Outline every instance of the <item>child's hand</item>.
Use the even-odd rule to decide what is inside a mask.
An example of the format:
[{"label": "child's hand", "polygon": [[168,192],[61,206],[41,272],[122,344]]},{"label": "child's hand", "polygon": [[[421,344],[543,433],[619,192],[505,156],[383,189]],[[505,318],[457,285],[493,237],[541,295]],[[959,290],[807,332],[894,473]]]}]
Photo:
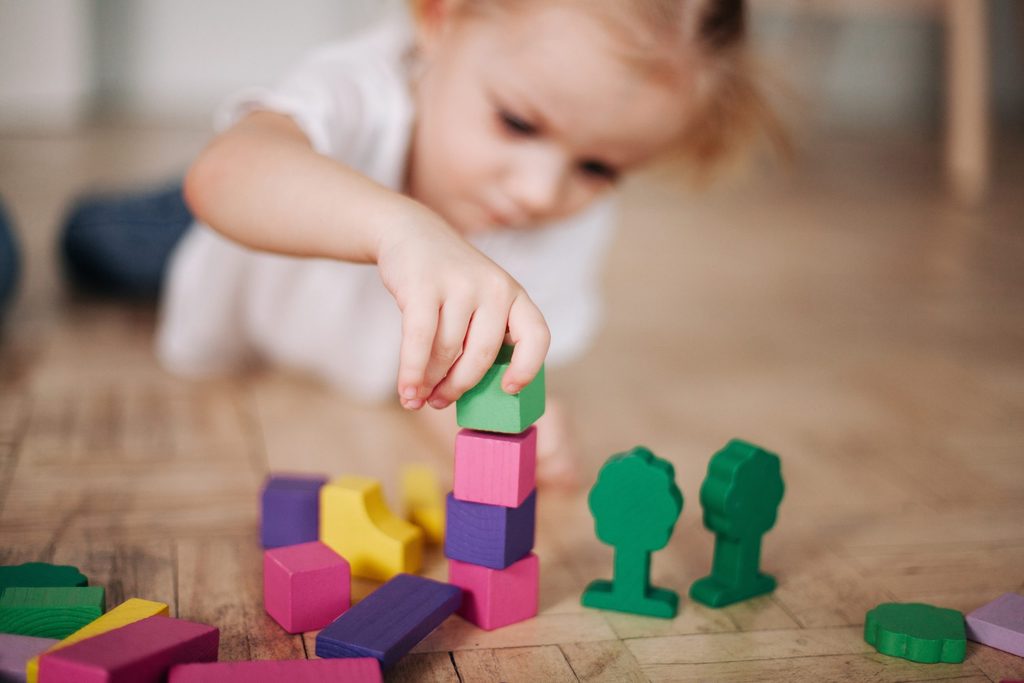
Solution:
[{"label": "child's hand", "polygon": [[384,284],[395,298],[402,313],[402,338],[398,390],[403,407],[416,411],[426,403],[435,408],[445,408],[475,386],[494,362],[507,332],[516,348],[501,385],[507,393],[517,393],[533,379],[543,364],[550,342],[550,333],[542,314],[521,286],[507,273],[465,241],[438,218],[429,213],[378,248],[378,266]]}]

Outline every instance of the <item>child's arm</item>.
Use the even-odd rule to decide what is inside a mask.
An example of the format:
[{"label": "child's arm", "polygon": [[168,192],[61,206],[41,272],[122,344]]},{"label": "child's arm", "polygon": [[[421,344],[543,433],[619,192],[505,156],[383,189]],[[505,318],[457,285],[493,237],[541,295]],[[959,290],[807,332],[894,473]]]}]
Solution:
[{"label": "child's arm", "polygon": [[416,201],[381,186],[357,172],[313,150],[303,131],[286,115],[256,111],[215,139],[186,174],[185,197],[196,217],[224,235],[251,248],[292,255],[377,264],[384,284],[395,298],[402,313],[402,340],[398,389],[404,407],[417,410],[426,402],[437,408],[449,405],[480,380],[497,355],[507,329],[516,349],[502,386],[512,394],[530,382],[542,366],[551,338],[541,312],[513,278],[460,237],[443,219]]}]

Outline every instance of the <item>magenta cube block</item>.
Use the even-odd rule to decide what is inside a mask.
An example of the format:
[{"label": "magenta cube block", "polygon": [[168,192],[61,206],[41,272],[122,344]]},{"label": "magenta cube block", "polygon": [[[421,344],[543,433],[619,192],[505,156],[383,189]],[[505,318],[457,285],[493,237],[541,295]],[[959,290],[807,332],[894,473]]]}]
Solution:
[{"label": "magenta cube block", "polygon": [[539,558],[533,552],[505,569],[498,570],[455,560],[449,560],[449,583],[463,589],[463,602],[458,614],[484,630],[491,630],[537,616],[539,601]]},{"label": "magenta cube block", "polygon": [[153,616],[87,639],[59,650],[42,654],[39,664],[39,683],[164,683],[173,665],[192,662],[214,662],[218,658],[219,632],[217,628],[203,624],[160,616]]},{"label": "magenta cube block", "polygon": [[509,507],[519,507],[535,487],[536,455],[537,432],[534,426],[519,434],[500,434],[463,429],[457,434],[455,451],[454,497],[459,500]]},{"label": "magenta cube block", "polygon": [[332,622],[350,606],[351,577],[349,564],[344,558],[319,541],[266,550],[264,554],[264,603],[266,611],[289,633],[297,633],[320,629]]}]

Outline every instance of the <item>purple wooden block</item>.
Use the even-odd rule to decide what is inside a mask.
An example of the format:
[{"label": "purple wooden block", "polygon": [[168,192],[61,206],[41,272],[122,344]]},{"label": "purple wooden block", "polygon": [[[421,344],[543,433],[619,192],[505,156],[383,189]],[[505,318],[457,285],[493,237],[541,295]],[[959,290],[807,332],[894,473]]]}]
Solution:
[{"label": "purple wooden block", "polygon": [[171,666],[181,663],[217,661],[219,633],[217,628],[193,622],[156,615],[40,656],[39,683],[160,683],[166,680]]},{"label": "purple wooden block", "polygon": [[318,633],[316,640],[316,655],[322,658],[372,657],[380,661],[382,668],[388,668],[396,662],[461,606],[462,590],[456,586],[409,574],[398,574]]},{"label": "purple wooden block", "polygon": [[967,637],[973,641],[1020,656],[1024,658],[1024,596],[1013,593],[1006,593],[990,603],[975,610],[966,616]]},{"label": "purple wooden block", "polygon": [[504,569],[526,556],[533,549],[535,528],[536,491],[533,491],[518,508],[490,505],[458,500],[450,492],[447,497],[447,524],[445,542],[445,554],[448,558],[496,569]]},{"label": "purple wooden block", "polygon": [[264,548],[274,548],[319,540],[319,490],[327,482],[327,477],[316,475],[287,474],[278,474],[267,477],[261,496],[261,541]]},{"label": "purple wooden block", "polygon": [[0,681],[24,681],[26,677],[26,665],[29,660],[56,644],[59,640],[2,633],[0,637]]}]

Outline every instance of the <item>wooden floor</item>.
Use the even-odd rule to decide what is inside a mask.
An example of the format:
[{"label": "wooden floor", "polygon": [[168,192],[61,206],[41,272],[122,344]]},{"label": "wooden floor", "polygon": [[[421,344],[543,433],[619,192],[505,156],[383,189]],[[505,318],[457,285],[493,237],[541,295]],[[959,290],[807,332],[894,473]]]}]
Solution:
[{"label": "wooden floor", "polygon": [[[588,483],[606,456],[642,443],[675,463],[686,506],[669,548],[654,557],[655,581],[682,593],[709,568],[713,538],[701,528],[698,491],[709,456],[735,435],[780,453],[788,486],[777,526],[765,539],[764,566],[780,579],[776,594],[718,611],[684,600],[678,619],[665,621],[584,610],[577,601],[586,581],[609,574],[611,552],[594,538],[583,491],[575,495],[541,491],[537,549],[543,561],[540,617],[488,634],[452,617],[388,675],[393,681],[991,681],[1024,676],[1024,660],[972,643],[962,665],[917,665],[875,654],[861,636],[865,611],[882,601],[924,601],[968,611],[1007,591],[1024,591],[1024,195],[1024,146],[1002,145],[997,193],[988,207],[972,213],[955,209],[941,192],[937,146],[898,136],[820,139],[797,169],[755,184],[693,198],[662,176],[628,187],[621,230],[608,271],[609,307],[606,331],[589,356],[573,367],[550,372],[549,386],[565,398],[583,436]],[[451,459],[401,410],[358,407],[305,378],[278,371],[202,384],[167,377],[153,362],[151,308],[81,300],[62,290],[52,254],[55,227],[69,197],[86,187],[142,183],[174,174],[203,142],[202,131],[104,129],[56,138],[0,137],[0,193],[14,211],[29,258],[24,285],[0,347],[0,564],[39,560],[76,564],[107,592],[109,605],[133,595],[170,602],[174,614],[221,627],[223,660],[302,657],[313,652],[313,637],[287,637],[262,611],[260,553],[256,535],[258,486],[267,471],[286,469],[377,475],[393,497],[400,463]],[[426,573],[443,578],[444,561],[435,547]],[[359,581],[357,596],[374,587]]]}]

